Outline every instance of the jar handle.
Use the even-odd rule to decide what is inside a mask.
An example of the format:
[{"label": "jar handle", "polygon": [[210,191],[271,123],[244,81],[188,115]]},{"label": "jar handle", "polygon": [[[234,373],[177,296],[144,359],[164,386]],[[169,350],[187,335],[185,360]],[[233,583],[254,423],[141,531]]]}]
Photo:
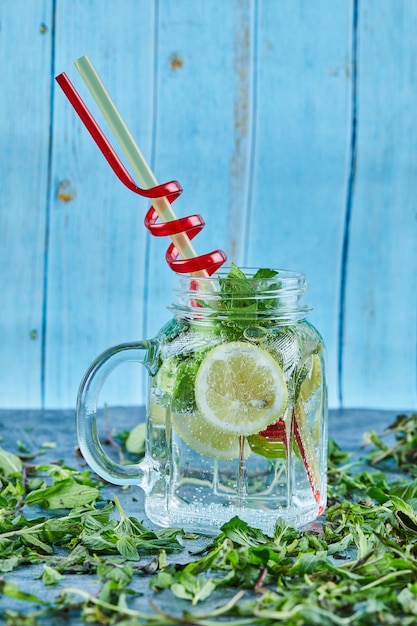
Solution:
[{"label": "jar handle", "polygon": [[76,418],[76,425],[78,441],[81,452],[88,465],[101,477],[111,483],[119,485],[141,485],[144,475],[143,470],[139,464],[133,464],[123,465],[110,458],[104,451],[99,439],[96,420],[97,416],[97,406],[100,393],[105,381],[117,366],[128,361],[135,361],[150,369],[155,345],[155,340],[151,340],[117,345],[107,350],[97,357],[87,370],[80,385],[77,401]]}]

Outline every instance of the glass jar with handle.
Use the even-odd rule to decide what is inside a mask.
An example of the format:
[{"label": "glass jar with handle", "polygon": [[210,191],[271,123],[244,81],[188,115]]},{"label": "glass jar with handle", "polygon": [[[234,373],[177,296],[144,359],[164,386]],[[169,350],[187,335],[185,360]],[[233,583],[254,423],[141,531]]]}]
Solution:
[{"label": "glass jar with handle", "polygon": [[[320,333],[305,319],[311,309],[303,303],[306,284],[304,275],[292,271],[240,270],[233,265],[230,270],[219,272],[215,277],[200,278],[178,275],[171,309],[173,316],[154,339],[115,346],[97,358],[88,370],[81,384],[77,404],[77,430],[80,449],[87,462],[100,476],[113,483],[138,485],[145,491],[145,511],[151,521],[163,526],[180,526],[188,531],[217,532],[222,524],[236,515],[250,524],[272,534],[278,517],[296,526],[301,526],[316,519],[324,510],[326,502],[327,442],[327,400],[324,345]],[[102,448],[98,435],[96,419],[98,399],[103,383],[117,365],[128,360],[138,361],[148,369],[148,393],[146,413],[147,442],[145,458],[138,464],[122,465],[111,459]]]}]

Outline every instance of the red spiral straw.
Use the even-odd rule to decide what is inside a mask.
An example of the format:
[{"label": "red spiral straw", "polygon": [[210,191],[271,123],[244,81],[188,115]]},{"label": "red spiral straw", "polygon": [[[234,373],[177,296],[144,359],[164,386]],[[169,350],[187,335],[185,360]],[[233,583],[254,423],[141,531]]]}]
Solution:
[{"label": "red spiral straw", "polygon": [[[172,204],[183,191],[178,181],[172,181],[146,189],[140,188],[125,167],[75,88],[65,73],[61,73],[55,79],[70,102],[116,175],[125,186],[136,194],[150,199],[166,197]],[[187,259],[180,259],[178,250],[172,242],[166,252],[166,261],[172,270],[179,273],[194,273],[205,271],[210,276],[225,262],[227,258],[224,252],[219,250]],[[170,236],[185,233],[191,241],[204,227],[205,223],[200,215],[192,215],[167,222],[157,223],[158,214],[152,205],[145,216],[144,224],[151,234],[155,236]]]}]

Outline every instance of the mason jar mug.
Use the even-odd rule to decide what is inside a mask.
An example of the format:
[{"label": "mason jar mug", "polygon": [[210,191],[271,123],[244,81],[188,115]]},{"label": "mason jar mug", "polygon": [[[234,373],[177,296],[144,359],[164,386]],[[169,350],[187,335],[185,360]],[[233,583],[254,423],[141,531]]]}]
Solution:
[{"label": "mason jar mug", "polygon": [[[115,346],[97,358],[87,372],[81,384],[77,404],[77,430],[80,449],[87,462],[102,477],[112,483],[138,485],[145,491],[145,511],[150,520],[161,526],[180,526],[188,531],[217,532],[223,523],[236,516],[272,535],[278,517],[298,527],[313,521],[323,512],[326,504],[327,440],[327,402],[324,347],[320,333],[305,319],[311,310],[304,302],[306,282],[303,274],[282,270],[240,270],[234,266],[207,279],[178,275],[171,309],[173,317],[153,339]],[[148,374],[148,390],[146,412],[146,454],[138,464],[122,465],[111,459],[102,448],[97,432],[97,404],[103,383],[117,365],[128,360],[138,361],[146,367]]]}]

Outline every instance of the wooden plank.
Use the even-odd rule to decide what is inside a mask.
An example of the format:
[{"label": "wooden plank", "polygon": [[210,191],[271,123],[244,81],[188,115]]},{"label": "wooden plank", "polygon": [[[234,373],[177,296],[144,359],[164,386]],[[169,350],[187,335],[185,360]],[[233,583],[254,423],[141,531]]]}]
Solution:
[{"label": "wooden plank", "polygon": [[411,0],[399,4],[367,0],[359,3],[359,12],[357,163],[349,243],[346,295],[343,372],[343,401],[346,406],[368,406],[401,409],[415,408],[417,399],[416,378],[417,313],[416,308],[417,278],[417,225],[415,201],[417,193],[417,122],[416,118],[417,96],[415,85],[415,61],[417,54],[417,4]]},{"label": "wooden plank", "polygon": [[[321,330],[328,348],[330,405],[382,407],[396,409],[415,407],[417,354],[417,224],[415,208],[415,75],[417,8],[413,0],[391,3],[378,0],[345,1],[267,0],[208,0],[204,2],[127,0],[117,3],[48,0],[38,3],[0,0],[2,81],[1,124],[0,274],[2,283],[0,374],[0,407],[74,407],[79,380],[94,356],[112,344],[154,334],[168,318],[174,276],[163,261],[167,242],[149,238],[141,222],[148,204],[122,188],[59,89],[55,88],[50,109],[51,74],[66,70],[101,122],[100,116],[72,63],[85,52],[92,58],[160,181],[177,178],[185,189],[176,206],[178,215],[200,212],[208,224],[194,245],[202,253],[219,246],[238,264],[284,266],[305,271],[310,284],[308,299],[315,310],[310,320]],[[348,202],[350,165],[353,19],[355,5],[359,8],[357,99],[357,157],[351,206]],[[144,402],[136,368],[123,368],[107,387],[102,399],[112,405]],[[344,234],[348,241],[346,265],[342,267]],[[338,389],[338,365],[343,387]]]},{"label": "wooden plank", "polygon": [[328,355],[329,400],[332,407],[338,406],[338,316],[341,254],[343,237],[346,187],[349,165],[351,68],[352,9],[351,2],[329,2],[320,0],[313,3],[300,0],[288,0],[277,3],[269,1],[259,3],[258,28],[256,39],[256,77],[255,128],[250,216],[247,235],[247,261],[249,265],[278,267],[305,272],[310,286],[306,299],[314,308],[311,320],[324,335]]},{"label": "wooden plank", "polygon": [[[211,0],[190,5],[188,0],[160,3],[158,38],[158,80],[156,104],[155,150],[153,161],[154,168],[160,180],[178,179],[184,188],[183,196],[174,204],[178,216],[201,213],[206,222],[206,229],[195,239],[195,247],[199,254],[219,248],[224,250],[231,261],[242,263],[245,249],[244,230],[246,219],[246,207],[251,119],[253,36],[253,2]],[[149,244],[148,302],[149,310],[146,329],[148,335],[153,335],[170,316],[165,307],[172,301],[171,290],[174,283],[174,276],[163,260],[168,242],[152,239]]]},{"label": "wooden plank", "polygon": [[52,2],[28,3],[24,0],[16,0],[12,3],[0,0],[0,62],[2,69],[2,91],[0,101],[0,177],[1,183],[0,206],[0,228],[1,238],[0,255],[1,301],[0,332],[2,338],[0,354],[0,407],[39,408],[41,401],[42,355],[43,335],[43,300],[47,197],[49,124],[50,120],[50,79],[52,20]]},{"label": "wooden plank", "polygon": [[[114,344],[139,339],[142,331],[145,248],[146,234],[142,224],[146,203],[125,188],[114,175],[60,90],[57,86],[54,95],[54,126],[51,200],[46,359],[46,406],[51,407],[74,407],[78,386],[84,371],[97,354]],[[121,3],[100,4],[78,1],[57,3],[55,73],[66,71],[109,137],[111,136],[99,114],[98,109],[72,62],[87,53],[95,65],[130,129],[145,151],[149,151],[152,133],[154,18],[153,2],[125,0]],[[130,404],[143,401],[137,367],[113,375],[103,394],[102,401],[111,404]]]}]

